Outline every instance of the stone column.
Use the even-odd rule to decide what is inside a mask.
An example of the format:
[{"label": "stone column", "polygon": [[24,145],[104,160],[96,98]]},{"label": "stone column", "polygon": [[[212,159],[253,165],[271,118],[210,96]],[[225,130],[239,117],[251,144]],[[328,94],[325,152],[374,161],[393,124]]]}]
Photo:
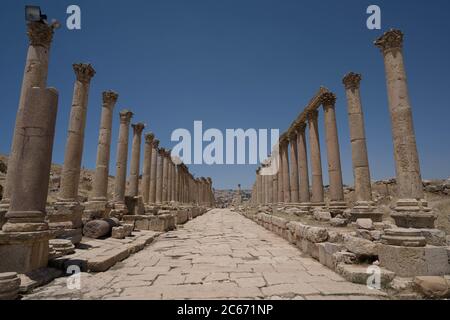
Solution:
[{"label": "stone column", "polygon": [[21,152],[13,155],[10,159],[20,170],[14,171],[10,186],[10,206],[6,216],[7,221],[0,233],[0,255],[2,259],[0,266],[0,272],[13,272],[24,273],[47,266],[49,250],[49,238],[48,225],[46,221],[46,206],[51,166],[53,145],[55,130],[58,100],[58,92],[52,88],[48,89],[35,87],[28,90],[24,99],[22,113],[16,124],[15,133],[15,141]]},{"label": "stone column", "polygon": [[171,198],[173,202],[177,202],[177,171],[175,163],[173,161],[171,162],[172,168],[171,183],[172,189],[171,194],[172,194]]},{"label": "stone column", "polygon": [[165,149],[161,148],[158,151],[158,155],[157,174],[156,195],[156,203],[161,204],[163,201],[163,195],[162,197],[163,191],[163,177],[164,167]]},{"label": "stone column", "polygon": [[280,144],[280,150],[282,166],[281,167],[282,171],[283,193],[283,200],[285,204],[289,203],[291,202],[290,191],[289,167],[288,145],[288,141],[287,140],[283,140]]},{"label": "stone column", "polygon": [[153,133],[149,133],[145,135],[144,160],[143,168],[142,185],[142,192],[143,200],[145,204],[150,204],[150,192],[151,176],[152,162],[154,134]]},{"label": "stone column", "polygon": [[329,208],[332,215],[342,213],[347,208],[344,197],[342,176],[339,145],[335,111],[336,96],[332,92],[322,94],[321,101],[324,109],[325,127],[326,134],[327,154],[329,178]]},{"label": "stone column", "polygon": [[48,217],[49,226],[54,237],[60,239],[70,239],[75,244],[81,242],[82,236],[82,216],[84,208],[78,201],[78,191],[80,176],[83,151],[84,139],[90,82],[95,73],[93,67],[89,64],[74,64],[73,66],[76,76],[71,111],[65,154],[64,163],[61,176],[61,188],[59,194],[58,201],[55,206],[50,206],[47,213]]},{"label": "stone column", "polygon": [[130,168],[129,189],[130,187],[129,194],[132,197],[137,197],[139,194],[139,186],[140,166],[141,144],[142,137],[142,133],[146,126],[142,123],[132,124],[133,131],[133,135],[132,150]]},{"label": "stone column", "polygon": [[289,135],[290,157],[290,187],[291,203],[295,204],[299,204],[299,186],[298,167],[298,163],[297,140],[297,135],[295,131]]},{"label": "stone column", "polygon": [[167,150],[164,154],[163,161],[163,177],[162,196],[162,201],[163,203],[167,203],[168,201],[168,196],[169,176],[169,153]]},{"label": "stone column", "polygon": [[273,204],[277,204],[278,202],[278,176],[279,175],[275,174],[271,176],[272,180],[272,200]]},{"label": "stone column", "polygon": [[342,79],[345,87],[348,105],[348,110],[350,133],[350,137],[352,149],[352,159],[354,179],[355,195],[355,205],[352,209],[352,220],[355,221],[360,218],[369,218],[376,222],[382,222],[382,213],[375,211],[374,205],[372,198],[371,177],[369,167],[368,156],[364,123],[364,117],[361,104],[360,87],[361,75],[350,72]]},{"label": "stone column", "polygon": [[94,70],[90,64],[74,64],[73,67],[77,79],[75,83],[71,111],[69,127],[63,168],[61,178],[61,187],[59,195],[59,201],[68,202],[78,202],[78,189],[79,183],[84,141],[84,135],[89,92],[90,81],[95,74]]},{"label": "stone column", "polygon": [[312,177],[312,190],[311,205],[315,207],[321,207],[325,206],[324,199],[324,195],[322,173],[322,169],[320,148],[320,144],[318,128],[318,112],[319,111],[315,110],[308,113],[309,141],[310,139],[310,150]]},{"label": "stone column", "polygon": [[398,194],[398,199],[395,210],[392,215],[398,227],[413,228],[434,228],[435,216],[431,213],[427,203],[424,199],[424,195],[413,122],[402,49],[403,43],[403,33],[398,30],[392,30],[387,32],[375,42],[375,45],[381,49],[384,59],[392,130],[394,150],[394,157],[396,165],[396,174]]},{"label": "stone column", "polygon": [[158,158],[158,154],[159,140],[154,140],[152,144],[152,152],[151,167],[150,182],[149,197],[149,201],[151,204],[155,204],[156,202],[157,179]]},{"label": "stone column", "polygon": [[[39,22],[29,22],[27,25],[27,33],[29,40],[29,44],[23,77],[21,90],[16,118],[15,128],[9,158],[13,158],[16,154],[21,152],[18,142],[18,124],[22,121],[21,119],[25,103],[27,93],[32,87],[46,88],[47,83],[50,47],[52,42],[54,31],[53,26]],[[10,195],[11,183],[15,183],[11,178],[16,175],[16,170],[21,170],[15,162],[8,161],[8,168],[0,210],[4,212],[8,210],[10,201]]]},{"label": "stone column", "polygon": [[126,178],[128,154],[129,135],[130,123],[132,116],[133,118],[133,113],[128,110],[124,110],[120,112],[120,123],[118,143],[117,147],[115,187],[114,200],[116,206],[120,206],[120,209],[125,209]]},{"label": "stone column", "polygon": [[263,202],[262,187],[262,177],[260,174],[261,168],[258,168],[257,172],[256,170],[257,178],[257,201],[258,205],[261,205]]},{"label": "stone column", "polygon": [[91,200],[93,201],[106,202],[108,199],[108,189],[109,167],[110,156],[111,136],[111,132],[113,115],[113,111],[118,98],[118,94],[112,91],[103,92],[103,102],[99,135],[99,139],[97,152],[96,169],[93,184],[93,188]]},{"label": "stone column", "polygon": [[297,128],[297,145],[298,163],[299,185],[299,200],[301,207],[304,211],[308,211],[311,205],[310,200],[310,196],[309,175],[308,168],[307,151],[305,130],[307,125],[303,122]]}]

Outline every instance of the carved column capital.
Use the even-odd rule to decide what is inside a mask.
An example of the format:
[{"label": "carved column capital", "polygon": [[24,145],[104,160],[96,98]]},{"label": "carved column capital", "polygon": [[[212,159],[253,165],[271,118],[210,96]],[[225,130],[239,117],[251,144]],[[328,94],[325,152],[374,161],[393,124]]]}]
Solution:
[{"label": "carved column capital", "polygon": [[382,53],[386,53],[392,50],[401,50],[403,45],[403,40],[404,36],[402,32],[400,30],[394,29],[390,29],[392,30],[386,32],[379,38],[374,42],[375,46],[376,46],[381,49]]},{"label": "carved column capital", "polygon": [[361,80],[362,80],[362,76],[361,75],[356,73],[351,72],[347,74],[346,74],[343,79],[343,83],[345,87],[347,90],[354,89],[359,89]]},{"label": "carved column capital", "polygon": [[149,133],[145,135],[145,143],[147,144],[151,144],[152,146],[154,141],[155,135],[153,133]]},{"label": "carved column capital", "polygon": [[73,69],[76,75],[77,80],[83,83],[89,83],[96,73],[94,69],[91,64],[77,63],[79,64],[73,64]]},{"label": "carved column capital", "polygon": [[120,117],[120,123],[128,125],[130,123],[131,119],[132,118],[134,114],[130,111],[126,109],[124,110],[123,110],[119,113]]},{"label": "carved column capital", "polygon": [[297,134],[304,134],[306,127],[307,126],[305,122],[300,122],[302,123],[299,123],[296,127]]},{"label": "carved column capital", "polygon": [[133,128],[134,135],[141,135],[143,131],[145,128],[145,124],[141,123],[135,123],[137,124],[132,124],[132,128]]},{"label": "carved column capital", "polygon": [[297,131],[293,130],[295,131],[290,132],[288,135],[288,141],[291,143],[295,143],[297,140]]},{"label": "carved column capital", "polygon": [[325,92],[327,93],[322,94],[320,98],[321,104],[325,107],[334,107],[334,106],[336,102],[336,96],[335,94],[330,92]]},{"label": "carved column capital", "polygon": [[52,26],[42,22],[29,22],[27,25],[27,34],[29,38],[29,42],[31,46],[40,46],[49,49],[53,38],[54,30]]},{"label": "carved column capital", "polygon": [[111,105],[116,103],[118,99],[119,95],[116,92],[112,91],[106,91],[102,93],[103,99],[103,103],[106,105]]},{"label": "carved column capital", "polygon": [[155,149],[158,149],[160,142],[159,140],[155,139],[152,144]]}]

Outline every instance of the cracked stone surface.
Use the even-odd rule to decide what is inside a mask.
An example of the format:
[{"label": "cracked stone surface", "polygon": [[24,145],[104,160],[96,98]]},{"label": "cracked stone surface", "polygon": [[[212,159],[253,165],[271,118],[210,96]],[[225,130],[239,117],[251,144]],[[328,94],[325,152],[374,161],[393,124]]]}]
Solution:
[{"label": "cracked stone surface", "polygon": [[387,297],[383,292],[369,289],[365,286],[350,283],[334,272],[307,256],[283,239],[238,214],[227,209],[215,209],[189,222],[181,229],[164,234],[153,244],[103,273],[93,274],[81,273],[81,289],[70,290],[67,286],[68,278],[60,278],[28,295],[23,299],[211,299],[293,299],[297,300],[322,299],[381,299]]}]

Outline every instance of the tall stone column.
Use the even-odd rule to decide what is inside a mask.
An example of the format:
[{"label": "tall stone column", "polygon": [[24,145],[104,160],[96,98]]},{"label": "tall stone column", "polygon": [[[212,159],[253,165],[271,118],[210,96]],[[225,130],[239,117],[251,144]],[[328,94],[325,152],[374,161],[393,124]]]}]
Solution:
[{"label": "tall stone column", "polygon": [[260,205],[262,204],[262,177],[260,174],[260,172],[261,168],[258,168],[256,172],[256,177],[257,195],[257,204]]},{"label": "tall stone column", "polygon": [[163,171],[164,158],[165,150],[161,147],[158,151],[157,175],[156,192],[156,203],[161,204],[162,202],[163,179]]},{"label": "tall stone column", "polygon": [[108,189],[109,167],[110,156],[111,136],[111,132],[113,115],[113,111],[118,98],[118,94],[112,91],[103,92],[103,104],[102,108],[98,147],[97,152],[96,169],[93,184],[92,196],[90,200],[94,202],[101,202],[105,203],[108,199]]},{"label": "tall stone column", "polygon": [[282,166],[281,167],[282,171],[283,193],[283,200],[285,204],[286,204],[291,202],[290,189],[289,168],[288,144],[288,140],[282,140],[280,144],[280,150]]},{"label": "tall stone column", "polygon": [[169,189],[170,185],[169,184],[170,162],[170,151],[166,151],[164,155],[163,168],[163,180],[162,199],[163,203],[165,203],[170,202],[169,195]]},{"label": "tall stone column", "polygon": [[56,238],[69,239],[75,244],[81,242],[82,236],[82,215],[84,208],[78,201],[78,193],[84,142],[84,137],[90,82],[96,72],[90,64],[74,64],[73,68],[76,75],[71,111],[69,127],[65,153],[64,163],[61,176],[61,187],[56,205],[50,206],[47,213],[48,217],[49,226],[52,231],[52,235]]},{"label": "tall stone column", "polygon": [[139,188],[140,166],[141,145],[142,137],[142,133],[146,126],[142,123],[132,124],[133,131],[133,135],[132,150],[130,168],[129,187],[130,189],[128,194],[132,197],[137,197],[139,194]]},{"label": "tall stone column", "polygon": [[272,200],[273,204],[277,204],[278,202],[278,174],[275,173],[275,174],[271,176],[272,180]]},{"label": "tall stone column", "polygon": [[150,182],[149,197],[149,201],[151,204],[155,204],[156,202],[157,179],[158,157],[159,140],[154,140],[152,144],[152,152],[151,169]]},{"label": "tall stone column", "polygon": [[291,203],[295,204],[299,204],[299,186],[298,167],[298,163],[297,140],[297,136],[296,132],[292,132],[288,137],[289,141],[290,151],[290,185]]},{"label": "tall stone column", "polygon": [[58,101],[58,92],[52,88],[48,89],[35,87],[28,90],[24,99],[22,113],[17,122],[14,134],[16,146],[20,148],[21,152],[14,154],[10,159],[20,170],[14,171],[10,186],[10,206],[6,216],[7,221],[0,233],[0,255],[2,259],[0,266],[0,272],[13,272],[24,273],[47,266],[49,250],[49,240],[50,236],[46,219],[46,206],[52,157]]},{"label": "tall stone column", "polygon": [[[27,93],[32,87],[46,88],[47,84],[49,58],[49,54],[54,32],[53,26],[39,22],[29,22],[27,25],[27,33],[29,41],[29,45],[25,65],[25,69],[23,75],[21,91],[20,95],[12,144],[9,158],[15,157],[17,153],[21,152],[18,139],[18,125],[22,117]],[[8,210],[10,202],[10,195],[11,183],[14,183],[11,177],[16,176],[16,171],[21,169],[13,161],[8,161],[8,170],[6,176],[5,186],[0,207],[0,213]]]},{"label": "tall stone column", "polygon": [[350,137],[352,149],[352,159],[354,179],[355,195],[355,205],[352,209],[352,220],[355,221],[360,218],[369,218],[376,222],[382,222],[382,213],[376,212],[372,198],[371,177],[369,167],[364,121],[360,93],[360,87],[361,75],[350,72],[343,79],[343,83],[345,87],[348,105],[348,111],[350,131]]},{"label": "tall stone column", "polygon": [[69,127],[63,168],[61,178],[61,187],[59,195],[59,201],[70,202],[78,202],[78,189],[79,183],[84,141],[84,135],[89,92],[90,81],[95,74],[94,70],[90,64],[74,64],[73,67],[77,79],[75,83],[71,111]]},{"label": "tall stone column", "polygon": [[305,131],[306,127],[306,123],[301,123],[297,128],[297,146],[298,164],[299,186],[299,200],[301,207],[304,211],[308,211],[311,205],[310,200],[310,191],[309,178],[307,154],[306,137]]},{"label": "tall stone column", "polygon": [[424,194],[421,175],[412,115],[402,50],[403,44],[403,33],[398,30],[392,30],[387,32],[375,42],[375,45],[381,49],[384,59],[392,130],[398,194],[398,199],[395,210],[392,216],[398,226],[408,228],[434,228],[435,216],[431,213],[427,203],[424,199]]},{"label": "tall stone column", "polygon": [[143,200],[145,204],[150,204],[150,191],[151,177],[152,161],[153,149],[154,133],[149,133],[145,135],[144,160],[143,168],[142,185],[142,190]]},{"label": "tall stone column", "polygon": [[329,92],[322,94],[321,101],[324,109],[325,127],[326,134],[327,154],[329,178],[330,187],[329,188],[329,209],[332,214],[338,214],[343,212],[347,208],[344,197],[343,186],[342,172],[341,168],[340,153],[337,128],[335,110],[336,97],[334,93]]},{"label": "tall stone column", "polygon": [[120,112],[120,123],[118,143],[117,147],[116,168],[115,187],[114,198],[115,206],[121,209],[125,210],[125,202],[126,182],[127,170],[128,152],[129,136],[130,122],[133,116],[132,112],[128,110],[124,110]]},{"label": "tall stone column", "polygon": [[319,134],[318,129],[318,111],[316,110],[308,113],[308,124],[309,130],[310,150],[311,163],[312,177],[312,183],[311,188],[312,190],[311,205],[315,207],[321,207],[325,206],[324,197],[321,157],[320,146]]},{"label": "tall stone column", "polygon": [[173,202],[177,202],[177,195],[176,197],[177,189],[177,172],[175,163],[172,160],[171,164],[172,168],[171,183],[172,188],[171,195],[171,199]]}]

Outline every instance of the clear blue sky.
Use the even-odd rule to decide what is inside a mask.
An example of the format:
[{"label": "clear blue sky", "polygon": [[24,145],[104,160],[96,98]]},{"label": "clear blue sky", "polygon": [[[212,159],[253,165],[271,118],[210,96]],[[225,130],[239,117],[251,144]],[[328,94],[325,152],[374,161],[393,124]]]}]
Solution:
[{"label": "clear blue sky", "polygon": [[[322,84],[338,94],[337,115],[344,181],[353,185],[350,142],[344,89],[341,83],[342,77],[348,70],[363,73],[362,92],[371,169],[373,180],[395,176],[383,61],[379,50],[371,43],[383,32],[366,29],[366,8],[371,4],[381,5],[383,31],[395,26],[405,32],[405,57],[423,178],[446,178],[450,176],[450,101],[447,95],[450,89],[450,18],[450,2],[446,0],[414,1],[398,0],[394,1],[336,0],[320,1],[262,0],[130,0],[126,1],[84,0],[71,1],[59,0],[31,2],[40,5],[48,16],[62,21],[64,27],[56,32],[52,48],[48,84],[61,91],[53,161],[63,163],[74,78],[71,65],[75,62],[91,62],[97,71],[91,87],[83,163],[86,168],[95,168],[102,90],[113,89],[121,95],[115,112],[110,173],[115,174],[115,161],[119,109],[130,108],[135,114],[134,121],[145,121],[165,146],[171,147],[170,134],[176,128],[192,128],[194,120],[203,120],[205,128],[280,128],[283,132]],[[2,42],[0,65],[0,94],[2,115],[0,119],[0,153],[9,153],[27,47],[23,7],[28,1],[6,0],[1,2],[0,29]],[[191,166],[191,171],[198,176],[212,176],[216,188],[234,188],[239,182],[246,188],[253,183],[255,166]],[[82,10],[82,31],[68,31],[65,27],[66,9],[69,4],[78,4]],[[320,116],[324,180],[328,181],[322,116]]]}]

